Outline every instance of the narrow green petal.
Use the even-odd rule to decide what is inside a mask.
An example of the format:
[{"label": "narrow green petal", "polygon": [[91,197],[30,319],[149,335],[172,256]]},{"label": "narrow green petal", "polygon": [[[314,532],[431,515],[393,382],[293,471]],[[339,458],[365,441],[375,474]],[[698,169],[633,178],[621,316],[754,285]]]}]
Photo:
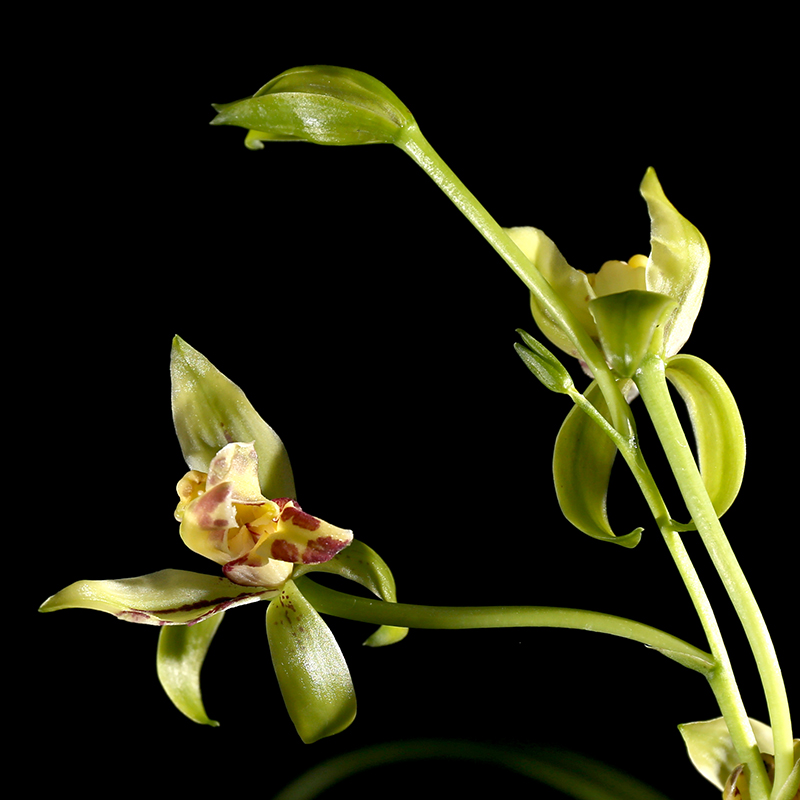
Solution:
[{"label": "narrow green petal", "polygon": [[211,642],[225,614],[219,613],[195,625],[173,626],[165,626],[160,631],[157,655],[157,671],[159,679],[165,691],[176,707],[189,718],[197,723],[215,726],[219,725],[207,716],[202,700],[200,685],[200,670]]},{"label": "narrow green petal", "polygon": [[[553,470],[557,497],[563,513],[575,527],[594,538],[617,543],[630,548],[639,543],[641,536],[641,527],[624,536],[616,536],[611,529],[607,516],[606,499],[612,467],[617,450],[616,446],[604,431],[576,405],[569,413],[558,434],[554,451]],[[607,407],[598,386],[593,382],[585,393],[586,398],[608,419]]]},{"label": "narrow green petal", "polygon": [[270,603],[267,615],[267,632],[273,663],[286,707],[299,735],[304,742],[310,743],[342,731],[350,725],[356,715],[356,700],[351,677],[342,653],[328,626],[292,582],[288,580],[279,596]]},{"label": "narrow green petal", "polygon": [[739,491],[743,478],[746,456],[745,435],[741,416],[731,391],[718,373],[710,365],[696,357],[682,354],[667,360],[666,376],[677,389],[687,406],[697,447],[700,472],[716,512],[720,517],[731,506]]},{"label": "narrow green petal", "polygon": [[654,170],[649,168],[641,184],[640,192],[646,201],[651,221],[651,252],[646,271],[646,290],[671,296],[678,304],[677,309],[672,312],[664,327],[664,350],[667,356],[677,354],[688,338],[700,309],[706,284],[710,261],[709,249],[703,237],[696,227],[682,216],[666,198]]},{"label": "narrow green petal", "polygon": [[224,578],[179,570],[169,569],[130,579],[97,581],[89,580],[77,581],[49,598],[38,610],[45,612],[73,608],[93,609],[109,613],[125,621],[156,625],[183,625],[195,623],[233,607],[273,597],[277,594],[277,590],[268,590],[263,587],[250,587],[238,585]]},{"label": "narrow green petal", "polygon": [[[356,538],[349,546],[329,561],[309,566],[298,566],[295,570],[294,577],[299,577],[309,572],[320,571],[332,573],[358,583],[385,601],[396,602],[397,598],[395,581],[387,564],[376,552]],[[367,646],[376,647],[395,643],[406,637],[409,628],[383,625],[364,642]]]},{"label": "narrow green petal", "polygon": [[190,469],[207,472],[212,459],[224,446],[233,442],[254,443],[258,456],[258,471],[261,490],[267,498],[296,497],[293,475],[286,450],[276,433],[257,413],[241,389],[226,377],[200,353],[177,336],[173,340],[171,363],[173,420],[184,457]]},{"label": "narrow green petal", "polygon": [[573,381],[567,370],[555,356],[538,341],[523,330],[517,329],[526,346],[515,343],[515,350],[529,369],[545,387],[556,393],[565,394],[574,387]]}]

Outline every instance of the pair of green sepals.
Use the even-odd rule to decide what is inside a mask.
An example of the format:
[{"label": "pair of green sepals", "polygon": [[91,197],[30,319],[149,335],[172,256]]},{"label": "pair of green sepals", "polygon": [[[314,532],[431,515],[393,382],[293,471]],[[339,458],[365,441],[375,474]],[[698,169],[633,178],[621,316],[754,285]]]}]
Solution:
[{"label": "pair of green sepals", "polygon": [[[615,318],[624,320],[618,329],[626,331],[621,359],[626,366],[618,384],[624,396],[634,390],[636,371],[647,357],[661,368],[686,405],[693,430],[700,472],[716,512],[720,517],[732,504],[741,486],[745,462],[745,437],[740,413],[730,390],[719,374],[703,360],[687,354],[678,354],[663,360],[657,354],[649,353],[647,338],[656,330],[658,309],[668,310],[670,304],[653,301],[653,293],[633,291],[592,300],[605,312],[623,307],[626,312],[644,307],[645,314],[655,311],[645,323],[639,326],[624,323],[635,317],[635,313],[622,313]],[[531,371],[549,390],[571,396],[577,404],[569,413],[557,436],[553,462],[554,479],[559,504],[567,519],[580,530],[595,538],[633,547],[640,542],[642,527],[620,537],[613,533],[607,516],[606,501],[612,466],[618,451],[639,446],[630,440],[630,431],[617,431],[613,426],[606,402],[597,384],[593,381],[584,394],[579,393],[566,369],[550,351],[524,331],[519,331],[524,343],[515,345],[518,353]],[[631,352],[641,353],[636,359],[628,357]],[[606,353],[611,351],[606,340],[603,347]]]}]

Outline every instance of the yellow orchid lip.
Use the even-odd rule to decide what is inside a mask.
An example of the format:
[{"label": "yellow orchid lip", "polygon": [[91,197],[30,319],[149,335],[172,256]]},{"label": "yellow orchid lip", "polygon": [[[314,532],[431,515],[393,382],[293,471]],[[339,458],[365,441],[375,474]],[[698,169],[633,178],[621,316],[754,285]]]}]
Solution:
[{"label": "yellow orchid lip", "polygon": [[174,516],[181,521],[180,534],[189,548],[221,565],[225,576],[231,581],[244,585],[274,588],[282,586],[291,575],[295,564],[316,564],[328,561],[353,541],[352,531],[339,528],[307,513],[291,498],[266,499],[261,493],[258,484],[258,458],[253,443],[231,443],[220,450],[210,463],[208,473],[191,470],[178,482],[177,489],[180,500]]}]

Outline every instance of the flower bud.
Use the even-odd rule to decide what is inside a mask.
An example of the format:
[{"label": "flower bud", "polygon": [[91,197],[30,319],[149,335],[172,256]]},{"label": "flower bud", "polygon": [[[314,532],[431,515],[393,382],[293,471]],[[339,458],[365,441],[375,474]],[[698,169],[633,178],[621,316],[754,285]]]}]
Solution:
[{"label": "flower bud", "polygon": [[328,66],[308,66],[287,70],[266,84],[251,97],[231,103],[213,105],[218,115],[211,121],[212,125],[235,125],[249,129],[245,144],[251,149],[263,148],[262,141],[307,141],[319,144],[340,145],[379,143],[393,143],[401,131],[415,121],[409,110],[384,84],[365,73],[350,69]]}]

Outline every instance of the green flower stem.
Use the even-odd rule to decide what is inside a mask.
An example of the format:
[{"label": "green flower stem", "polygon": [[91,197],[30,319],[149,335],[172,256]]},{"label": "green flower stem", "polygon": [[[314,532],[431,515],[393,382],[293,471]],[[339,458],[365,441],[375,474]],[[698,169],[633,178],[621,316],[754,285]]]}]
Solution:
[{"label": "green flower stem", "polygon": [[[609,424],[596,408],[574,389],[568,393],[579,407],[601,426],[616,445],[628,464],[640,487],[682,578],[711,645],[716,667],[707,674],[708,679],[722,713],[728,723],[739,752],[748,754],[753,763],[760,763],[758,747],[739,691],[735,681],[723,639],[707,594],[698,575],[652,476],[643,459],[639,448],[631,445]],[[762,789],[768,790],[765,782]]]},{"label": "green flower stem", "polygon": [[[775,786],[779,789],[788,778],[793,767],[792,729],[788,700],[777,656],[766,625],[750,587],[727,539],[711,502],[669,393],[663,359],[652,354],[643,360],[635,380],[654,425],[697,531],[708,551],[742,623],[756,661],[767,701],[775,744]],[[737,751],[751,769],[751,794],[768,798],[770,792],[761,759],[752,755],[754,739],[745,745],[741,740],[742,733],[750,724],[737,713],[737,718],[726,717]],[[712,652],[720,661],[720,672],[727,672],[730,668],[720,642],[711,641]],[[722,696],[735,689],[732,673],[726,686],[719,686],[723,678],[716,678]]]},{"label": "green flower stem", "polygon": [[413,123],[404,128],[395,143],[415,161],[437,184],[536,296],[554,320],[560,324],[595,377],[611,412],[614,425],[618,430],[627,432],[633,437],[633,422],[628,405],[617,387],[615,379],[596,344],[538,270],[531,263],[520,249],[439,156]]},{"label": "green flower stem", "polygon": [[615,635],[647,645],[682,664],[708,676],[714,670],[715,664],[710,654],[668,633],[636,621],[599,612],[567,608],[527,606],[447,607],[390,603],[375,599],[357,597],[322,586],[306,576],[295,581],[303,594],[320,613],[371,624],[426,629],[469,629],[543,627],[587,630]]}]

